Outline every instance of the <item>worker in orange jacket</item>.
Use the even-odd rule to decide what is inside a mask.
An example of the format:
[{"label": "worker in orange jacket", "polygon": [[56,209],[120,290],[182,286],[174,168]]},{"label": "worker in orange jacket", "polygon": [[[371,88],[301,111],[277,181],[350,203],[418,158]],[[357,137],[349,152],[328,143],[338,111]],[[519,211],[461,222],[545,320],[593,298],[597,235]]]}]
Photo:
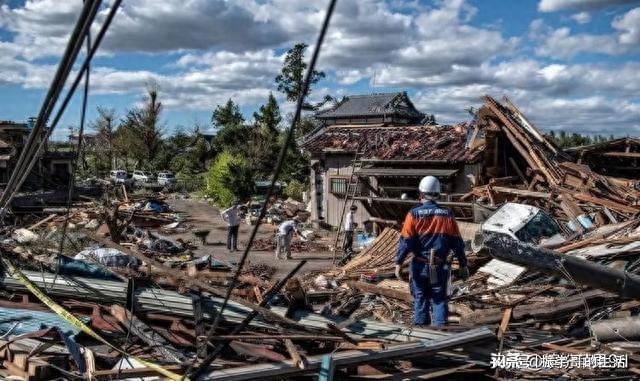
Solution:
[{"label": "worker in orange jacket", "polygon": [[465,280],[469,275],[463,242],[454,215],[451,210],[439,206],[436,201],[439,197],[441,192],[440,182],[434,176],[426,176],[420,181],[419,188],[422,204],[410,210],[405,219],[402,230],[396,260],[395,273],[396,277],[401,278],[401,267],[409,252],[413,253],[413,258],[410,265],[410,286],[413,297],[414,317],[414,325],[427,325],[442,326],[446,324],[448,319],[448,293],[447,286],[450,275],[450,263],[448,263],[448,255],[452,250],[458,260],[460,267],[459,275]]}]

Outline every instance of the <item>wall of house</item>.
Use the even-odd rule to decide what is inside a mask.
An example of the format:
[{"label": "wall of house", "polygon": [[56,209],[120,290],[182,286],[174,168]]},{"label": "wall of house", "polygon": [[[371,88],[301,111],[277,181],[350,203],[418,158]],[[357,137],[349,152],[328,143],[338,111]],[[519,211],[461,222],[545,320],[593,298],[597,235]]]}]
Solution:
[{"label": "wall of house", "polygon": [[[353,154],[326,154],[324,160],[324,166],[321,173],[322,191],[322,216],[324,221],[328,224],[335,227],[339,224],[344,205],[344,194],[334,194],[331,189],[332,183],[332,179],[341,180],[348,184],[353,170],[352,166]],[[360,202],[356,201],[354,204],[358,206],[358,210],[356,214],[356,221],[361,223],[363,221],[368,220],[370,216]]]}]

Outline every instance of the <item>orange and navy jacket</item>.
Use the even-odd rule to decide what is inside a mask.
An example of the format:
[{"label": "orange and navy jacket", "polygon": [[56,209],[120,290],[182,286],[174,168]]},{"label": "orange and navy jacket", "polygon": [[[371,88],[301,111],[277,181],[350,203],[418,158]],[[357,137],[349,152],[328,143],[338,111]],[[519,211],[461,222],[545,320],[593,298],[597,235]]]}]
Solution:
[{"label": "orange and navy jacket", "polygon": [[467,260],[464,251],[464,243],[462,239],[454,216],[451,210],[441,207],[432,201],[428,201],[408,211],[402,230],[395,264],[402,264],[410,251],[416,256],[428,261],[431,249],[435,249],[437,257],[445,261],[449,251],[453,251],[457,258],[461,267],[466,266]]}]

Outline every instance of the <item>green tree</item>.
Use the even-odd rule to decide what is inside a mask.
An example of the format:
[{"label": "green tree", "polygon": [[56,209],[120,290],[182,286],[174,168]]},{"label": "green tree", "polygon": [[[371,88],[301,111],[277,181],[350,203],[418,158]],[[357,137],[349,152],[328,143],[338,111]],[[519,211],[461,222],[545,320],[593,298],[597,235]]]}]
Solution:
[{"label": "green tree", "polygon": [[279,106],[273,94],[270,94],[267,103],[261,106],[257,112],[253,112],[256,125],[250,132],[250,143],[246,145],[246,152],[248,161],[254,170],[258,178],[263,179],[268,179],[272,173],[278,156],[279,151],[278,140],[280,132],[278,127],[282,120],[280,112]]},{"label": "green tree", "polygon": [[268,99],[267,104],[261,106],[258,112],[254,112],[253,115],[257,125],[269,132],[276,133],[278,132],[278,127],[282,120],[280,112],[279,106],[275,97],[270,92]]},{"label": "green tree", "polygon": [[225,150],[236,150],[245,148],[250,138],[250,128],[244,125],[244,118],[238,107],[230,98],[225,105],[216,107],[212,114],[212,123],[216,131],[216,135],[213,144],[215,152],[221,152]]},{"label": "green tree", "polygon": [[91,125],[91,129],[95,132],[95,139],[85,139],[83,145],[82,160],[86,167],[87,161],[87,153],[91,158],[93,164],[91,170],[96,176],[100,176],[112,169],[114,156],[114,149],[115,135],[117,127],[117,119],[115,110],[103,107],[97,107],[98,117]]},{"label": "green tree", "polygon": [[241,155],[235,155],[228,151],[225,151],[218,154],[214,162],[210,167],[206,176],[206,194],[213,198],[218,205],[224,207],[231,205],[234,199],[246,200],[252,193],[254,189],[254,185],[253,174],[246,160]]},{"label": "green tree", "polygon": [[244,118],[240,110],[238,105],[234,103],[232,99],[229,99],[225,105],[221,106],[217,106],[215,110],[213,111],[211,119],[212,123],[216,129],[220,129],[231,126],[240,125],[244,122]]},{"label": "green tree", "polygon": [[162,104],[158,99],[159,91],[157,85],[151,83],[147,88],[147,94],[144,100],[143,106],[130,110],[127,115],[125,124],[131,129],[132,136],[141,147],[141,152],[137,152],[140,157],[137,158],[143,167],[150,167],[152,164],[162,144],[162,127],[160,123],[160,116],[162,109]]},{"label": "green tree", "polygon": [[[287,100],[291,102],[296,102],[300,96],[303,90],[304,76],[308,65],[304,60],[305,53],[308,45],[304,43],[298,43],[286,53],[284,62],[280,74],[276,76],[275,80],[278,90],[286,95]],[[325,77],[325,72],[314,70],[311,76],[308,92],[303,96],[307,97],[311,92],[311,86],[316,83],[321,79]],[[305,109],[313,109],[313,107],[305,101],[303,104]]]}]

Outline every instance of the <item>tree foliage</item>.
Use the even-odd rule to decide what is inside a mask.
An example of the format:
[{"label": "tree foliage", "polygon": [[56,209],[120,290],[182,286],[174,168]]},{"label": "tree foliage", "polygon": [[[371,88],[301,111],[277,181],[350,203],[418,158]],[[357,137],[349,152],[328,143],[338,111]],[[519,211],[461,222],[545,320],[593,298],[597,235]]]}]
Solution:
[{"label": "tree foliage", "polygon": [[97,107],[98,117],[96,121],[92,124],[92,128],[95,132],[95,140],[93,146],[85,145],[92,150],[96,153],[94,157],[95,161],[96,173],[106,172],[113,169],[115,144],[117,124],[117,117],[114,109],[109,109],[102,107]]},{"label": "tree foliage", "polygon": [[123,127],[129,130],[128,133],[140,147],[137,153],[142,156],[141,167],[151,169],[152,164],[158,153],[162,143],[162,127],[160,123],[160,116],[162,109],[162,104],[159,100],[158,86],[150,84],[147,89],[147,95],[145,98],[143,106],[132,109],[128,113]]},{"label": "tree foliage", "polygon": [[242,156],[233,154],[228,151],[224,151],[218,154],[214,162],[210,167],[207,173],[207,177],[206,194],[213,198],[214,202],[223,207],[229,206],[237,198],[241,200],[245,200],[253,193],[254,185],[253,174],[247,162]]},{"label": "tree foliage", "polygon": [[564,131],[557,132],[552,130],[548,135],[555,144],[562,148],[566,148],[587,145],[591,144],[605,142],[616,138],[612,135],[608,137],[599,134],[595,135],[586,135],[575,133],[571,133],[569,134]]},{"label": "tree foliage", "polygon": [[[298,43],[286,53],[284,62],[280,74],[277,75],[275,79],[278,91],[283,92],[286,96],[287,100],[291,102],[296,102],[300,96],[303,90],[304,76],[308,65],[304,60],[305,53],[308,45],[304,43]],[[311,86],[316,83],[321,79],[325,77],[325,72],[314,70],[311,76],[308,92],[303,96],[307,97],[311,92]],[[304,101],[304,108],[311,109],[314,107]]]},{"label": "tree foliage", "polygon": [[253,114],[256,124],[257,125],[268,132],[278,134],[278,127],[282,120],[279,106],[275,97],[270,93],[266,104],[261,106],[258,111]]}]

